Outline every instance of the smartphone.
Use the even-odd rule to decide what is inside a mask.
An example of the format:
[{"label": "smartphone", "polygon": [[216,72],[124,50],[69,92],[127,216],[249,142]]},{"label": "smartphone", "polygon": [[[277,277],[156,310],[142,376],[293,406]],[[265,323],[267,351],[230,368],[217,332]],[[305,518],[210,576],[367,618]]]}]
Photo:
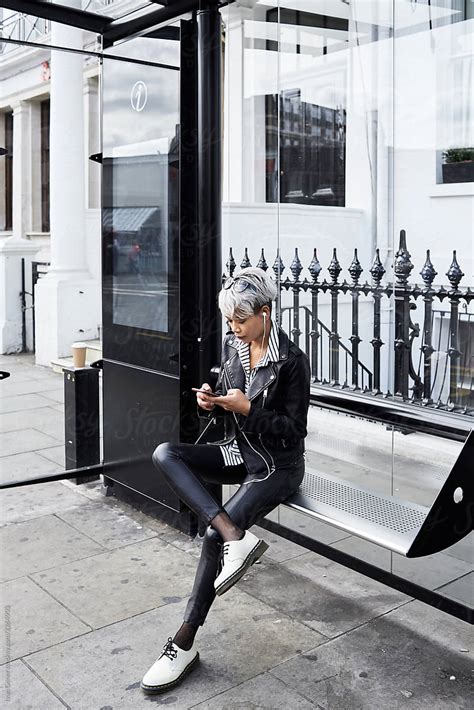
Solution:
[{"label": "smartphone", "polygon": [[197,388],[192,388],[192,391],[196,392],[200,392],[205,394],[211,397],[218,397],[222,395],[215,393]]}]

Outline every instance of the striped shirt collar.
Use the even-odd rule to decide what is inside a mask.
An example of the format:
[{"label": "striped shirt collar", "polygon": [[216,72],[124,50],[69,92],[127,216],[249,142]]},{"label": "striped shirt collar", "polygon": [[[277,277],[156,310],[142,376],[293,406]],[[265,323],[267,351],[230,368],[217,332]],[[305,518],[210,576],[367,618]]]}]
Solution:
[{"label": "striped shirt collar", "polygon": [[[254,369],[266,366],[270,361],[277,362],[279,361],[279,345],[278,326],[272,317],[271,322],[270,335],[268,347],[263,357],[259,360]],[[250,345],[247,343],[239,341],[237,347],[240,359],[245,373],[248,375],[250,371]]]}]

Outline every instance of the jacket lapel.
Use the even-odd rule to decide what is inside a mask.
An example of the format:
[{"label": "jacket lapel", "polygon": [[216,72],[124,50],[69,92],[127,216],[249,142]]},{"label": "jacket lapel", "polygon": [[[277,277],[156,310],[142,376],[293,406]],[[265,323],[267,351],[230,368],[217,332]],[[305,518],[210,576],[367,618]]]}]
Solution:
[{"label": "jacket lapel", "polygon": [[276,363],[270,361],[267,365],[258,369],[253,380],[251,382],[247,396],[249,400],[255,399],[261,392],[275,382],[277,377],[277,370]]},{"label": "jacket lapel", "polygon": [[[238,341],[234,339],[228,341],[228,345],[232,348],[233,352],[224,364],[224,369],[232,388],[238,388],[245,393],[245,375],[239,355],[238,350]],[[276,381],[278,372],[277,363],[270,361],[267,365],[258,369],[248,391],[247,396],[249,400],[255,399],[263,390],[270,386]],[[288,337],[284,331],[278,327],[279,345],[279,362],[283,361],[288,358],[289,341]]]}]

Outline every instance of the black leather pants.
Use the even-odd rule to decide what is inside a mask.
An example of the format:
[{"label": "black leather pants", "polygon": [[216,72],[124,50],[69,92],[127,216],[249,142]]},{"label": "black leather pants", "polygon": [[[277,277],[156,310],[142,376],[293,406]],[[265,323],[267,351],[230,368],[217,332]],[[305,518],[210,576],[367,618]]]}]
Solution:
[{"label": "black leather pants", "polygon": [[[304,476],[304,457],[291,466],[279,467],[267,478],[258,481],[249,476],[244,464],[230,467],[224,465],[222,454],[218,446],[206,444],[173,444],[166,442],[158,446],[153,455],[153,463],[164,475],[169,485],[186,505],[208,523],[205,533],[199,562],[192,591],[183,620],[196,626],[203,624],[215,597],[214,582],[219,570],[219,559],[222,543],[219,533],[209,524],[213,517],[224,510],[238,527],[244,530],[248,529],[260,518],[266,515],[297,490]],[[203,482],[230,484],[242,484],[235,493],[222,507],[204,487]]]}]

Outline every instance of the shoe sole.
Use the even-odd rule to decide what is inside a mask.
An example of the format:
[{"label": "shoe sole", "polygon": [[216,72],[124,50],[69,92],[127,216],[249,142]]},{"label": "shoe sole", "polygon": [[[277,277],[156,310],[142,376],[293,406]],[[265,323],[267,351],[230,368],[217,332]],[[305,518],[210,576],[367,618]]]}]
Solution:
[{"label": "shoe sole", "polygon": [[255,562],[262,556],[269,546],[265,541],[260,540],[254,548],[249,553],[245,559],[241,567],[237,570],[228,578],[215,589],[216,594],[220,596],[233,586],[245,573],[251,565]]},{"label": "shoe sole", "polygon": [[175,680],[168,683],[156,686],[150,686],[146,685],[141,682],[140,685],[141,688],[145,693],[150,695],[163,693],[181,683],[185,676],[192,670],[199,660],[199,652],[197,652],[196,655],[184,669],[182,672]]}]

